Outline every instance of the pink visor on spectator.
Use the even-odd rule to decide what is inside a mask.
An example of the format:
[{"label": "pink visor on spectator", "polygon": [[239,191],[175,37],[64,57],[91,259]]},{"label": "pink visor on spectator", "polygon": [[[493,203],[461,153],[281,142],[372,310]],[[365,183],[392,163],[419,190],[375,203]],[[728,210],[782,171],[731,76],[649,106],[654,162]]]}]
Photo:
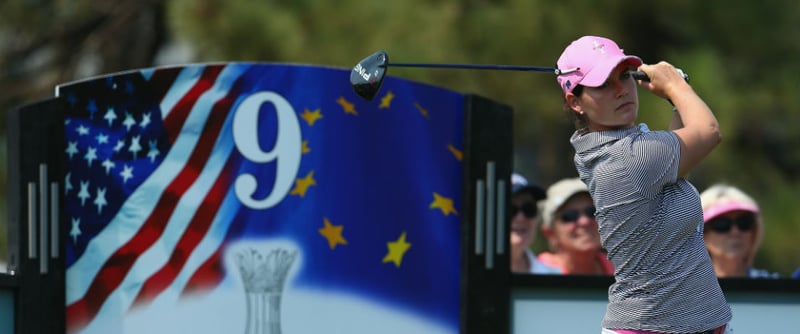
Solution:
[{"label": "pink visor on spectator", "polygon": [[704,218],[704,224],[715,218],[723,214],[734,211],[746,211],[754,213],[759,213],[759,209],[755,206],[751,204],[746,203],[734,202],[729,202],[725,203],[721,203],[713,206],[706,209],[703,214]]}]

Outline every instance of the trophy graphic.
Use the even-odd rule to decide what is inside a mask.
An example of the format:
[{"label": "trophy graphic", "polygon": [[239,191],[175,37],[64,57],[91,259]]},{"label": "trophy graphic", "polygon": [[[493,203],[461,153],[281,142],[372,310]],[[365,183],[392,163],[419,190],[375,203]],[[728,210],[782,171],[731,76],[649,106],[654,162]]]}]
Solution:
[{"label": "trophy graphic", "polygon": [[297,256],[297,251],[291,252],[280,248],[271,250],[267,254],[263,254],[257,250],[251,248],[236,254],[236,263],[240,271],[245,288],[247,308],[245,334],[281,334],[281,299],[287,275]]}]

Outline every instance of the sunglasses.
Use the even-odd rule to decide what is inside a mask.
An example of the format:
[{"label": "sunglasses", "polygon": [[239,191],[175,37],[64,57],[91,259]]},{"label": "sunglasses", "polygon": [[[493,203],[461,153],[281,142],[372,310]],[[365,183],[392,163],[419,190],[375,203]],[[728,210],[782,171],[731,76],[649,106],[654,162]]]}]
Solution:
[{"label": "sunglasses", "polygon": [[582,214],[590,218],[594,219],[595,217],[596,208],[594,206],[590,206],[583,209],[584,210],[579,210],[575,209],[562,211],[558,216],[561,221],[565,223],[571,223],[575,222],[579,219]]},{"label": "sunglasses", "polygon": [[535,218],[538,212],[538,209],[536,205],[532,203],[526,203],[521,206],[511,205],[510,212],[512,217],[516,216],[521,211],[526,218]]},{"label": "sunglasses", "polygon": [[749,231],[754,227],[755,223],[755,217],[751,215],[747,215],[736,218],[732,218],[722,217],[715,218],[705,224],[705,227],[710,229],[716,232],[723,233],[728,233],[735,224],[739,230],[744,232]]}]

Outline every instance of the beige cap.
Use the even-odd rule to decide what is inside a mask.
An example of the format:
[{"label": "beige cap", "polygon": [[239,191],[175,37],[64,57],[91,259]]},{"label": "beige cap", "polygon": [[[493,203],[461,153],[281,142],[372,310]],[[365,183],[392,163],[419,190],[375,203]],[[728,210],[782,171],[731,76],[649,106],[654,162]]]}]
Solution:
[{"label": "beige cap", "polygon": [[544,226],[551,227],[553,223],[555,212],[573,196],[579,193],[588,193],[589,191],[586,185],[578,178],[566,178],[568,179],[563,179],[551,185],[547,190],[547,198],[540,202]]}]

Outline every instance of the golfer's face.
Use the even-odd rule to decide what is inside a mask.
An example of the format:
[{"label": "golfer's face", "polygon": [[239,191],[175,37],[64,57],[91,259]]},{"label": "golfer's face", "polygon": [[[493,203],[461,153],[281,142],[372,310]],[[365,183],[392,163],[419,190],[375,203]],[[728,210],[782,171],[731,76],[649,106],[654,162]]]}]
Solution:
[{"label": "golfer's face", "polygon": [[588,120],[588,124],[591,131],[602,131],[633,126],[638,116],[638,96],[635,82],[629,73],[634,69],[623,63],[616,67],[609,76],[605,83],[598,87],[584,87],[583,93],[578,99],[578,111],[583,113]]}]

